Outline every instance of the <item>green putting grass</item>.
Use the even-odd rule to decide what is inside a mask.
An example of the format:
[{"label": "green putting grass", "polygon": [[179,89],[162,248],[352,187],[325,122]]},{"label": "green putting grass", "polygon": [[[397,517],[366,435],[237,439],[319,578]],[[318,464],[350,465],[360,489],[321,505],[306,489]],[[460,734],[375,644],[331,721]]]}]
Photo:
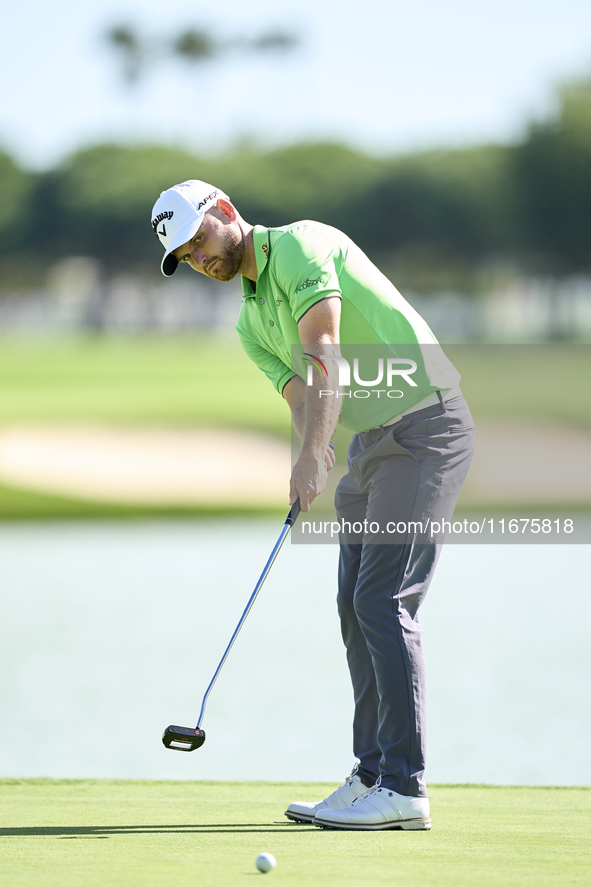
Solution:
[{"label": "green putting grass", "polygon": [[[364,885],[477,887],[523,885],[588,885],[591,881],[591,790],[582,788],[430,786],[433,826],[430,832],[333,832],[288,822],[281,813],[290,800],[320,798],[335,786],[317,784],[75,780],[36,780],[0,780],[0,883],[16,887],[31,885],[38,887],[175,887],[186,884],[207,887],[247,887],[263,877],[278,885]],[[277,868],[264,876],[255,870],[254,857],[265,850],[277,858]]]}]

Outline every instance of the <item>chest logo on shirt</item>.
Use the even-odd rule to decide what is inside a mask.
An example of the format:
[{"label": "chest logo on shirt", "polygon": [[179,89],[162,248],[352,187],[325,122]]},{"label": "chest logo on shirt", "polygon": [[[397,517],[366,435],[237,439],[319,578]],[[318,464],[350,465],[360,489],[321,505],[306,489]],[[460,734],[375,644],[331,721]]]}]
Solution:
[{"label": "chest logo on shirt", "polygon": [[265,254],[265,255],[268,259],[269,250],[267,242],[262,244],[262,249]]},{"label": "chest logo on shirt", "polygon": [[323,275],[321,275],[315,279],[306,278],[306,280],[297,288],[295,292],[298,293],[310,287],[314,286],[318,284],[322,281]]},{"label": "chest logo on shirt", "polygon": [[278,298],[275,301],[276,306],[279,310],[280,305],[282,304],[282,300]]}]

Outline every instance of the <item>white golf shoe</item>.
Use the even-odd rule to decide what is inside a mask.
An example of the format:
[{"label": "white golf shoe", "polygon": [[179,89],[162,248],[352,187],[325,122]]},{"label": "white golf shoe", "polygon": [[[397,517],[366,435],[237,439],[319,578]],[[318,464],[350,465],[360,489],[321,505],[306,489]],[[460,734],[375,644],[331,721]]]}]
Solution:
[{"label": "white golf shoe", "polygon": [[427,830],[431,828],[429,799],[402,795],[381,786],[379,778],[375,785],[347,806],[336,809],[319,808],[312,823],[319,827],[331,829],[364,830],[385,830],[390,829],[413,830]]},{"label": "white golf shoe", "polygon": [[318,802],[292,802],[284,813],[289,819],[300,822],[315,822],[315,815],[319,810],[328,808],[334,810],[347,807],[356,799],[369,790],[361,781],[357,774],[356,766],[343,784],[336,789],[333,793],[323,800]]}]

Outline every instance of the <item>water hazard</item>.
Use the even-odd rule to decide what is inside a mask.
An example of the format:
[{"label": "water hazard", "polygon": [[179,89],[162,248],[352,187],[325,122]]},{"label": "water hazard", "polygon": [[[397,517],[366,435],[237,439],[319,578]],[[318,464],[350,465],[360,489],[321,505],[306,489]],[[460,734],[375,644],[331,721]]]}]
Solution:
[{"label": "water hazard", "polygon": [[[0,776],[311,780],[341,780],[352,766],[351,737],[352,699],[335,608],[337,547],[285,544],[210,697],[204,723],[208,741],[190,756],[165,750],[159,737],[168,724],[194,725],[204,692],[279,533],[280,521],[226,521],[214,522],[174,522],[3,525],[0,532],[0,582],[2,590]],[[589,548],[584,545],[519,546],[449,545],[445,549],[421,615],[428,668],[429,781],[550,784],[590,784],[591,776],[588,742],[591,715],[589,696],[591,604],[588,593]]]}]

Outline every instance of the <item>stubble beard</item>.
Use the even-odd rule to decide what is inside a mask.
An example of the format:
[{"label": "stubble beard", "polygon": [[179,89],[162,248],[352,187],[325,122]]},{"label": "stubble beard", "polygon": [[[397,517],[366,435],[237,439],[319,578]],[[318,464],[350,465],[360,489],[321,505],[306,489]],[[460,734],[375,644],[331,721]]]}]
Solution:
[{"label": "stubble beard", "polygon": [[224,231],[222,236],[223,244],[219,250],[218,255],[213,258],[211,264],[216,263],[212,273],[208,275],[213,279],[225,282],[232,280],[238,272],[243,260],[245,247],[243,238],[235,231],[230,229]]}]

